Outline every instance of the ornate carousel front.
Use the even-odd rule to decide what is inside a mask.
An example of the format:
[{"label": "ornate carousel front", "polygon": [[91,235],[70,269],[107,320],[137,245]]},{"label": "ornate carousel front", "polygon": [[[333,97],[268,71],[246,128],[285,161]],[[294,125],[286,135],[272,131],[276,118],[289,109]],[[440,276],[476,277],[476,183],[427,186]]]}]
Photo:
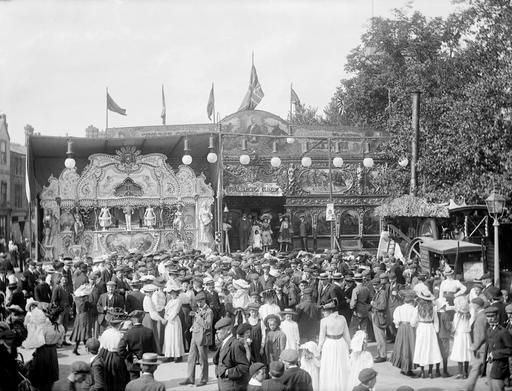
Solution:
[{"label": "ornate carousel front", "polygon": [[60,255],[70,256],[75,258],[86,256],[96,257],[113,253],[125,254],[131,251],[147,254],[161,250],[198,249],[204,251],[214,247],[212,205],[214,200],[212,187],[206,183],[203,173],[197,176],[189,166],[181,165],[176,171],[168,164],[166,155],[156,153],[144,155],[134,147],[123,147],[114,155],[94,154],[89,157],[89,163],[80,175],[75,168],[64,168],[58,179],[50,176],[48,186],[44,187],[40,195],[40,204],[43,214],[41,252],[48,261]]}]

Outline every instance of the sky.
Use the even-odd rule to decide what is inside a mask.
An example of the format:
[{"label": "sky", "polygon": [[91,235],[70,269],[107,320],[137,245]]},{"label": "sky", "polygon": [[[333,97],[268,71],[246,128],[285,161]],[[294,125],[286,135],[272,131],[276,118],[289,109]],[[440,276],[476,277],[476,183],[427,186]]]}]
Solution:
[{"label": "sky", "polygon": [[329,102],[340,80],[348,75],[343,71],[347,55],[359,44],[361,35],[368,27],[371,16],[391,16],[391,9],[404,7],[408,4],[428,16],[445,16],[457,8],[448,0],[257,0],[9,0],[0,3],[0,113],[6,114],[12,142],[24,143],[24,125],[31,124],[40,134],[83,136],[89,124],[104,130],[106,123],[106,87],[118,105],[127,110],[127,117],[109,113],[109,127],[159,125],[162,106],[161,89],[164,84],[168,124],[192,124],[208,122],[206,107],[211,86],[214,82],[216,110],[221,118],[237,110],[248,87],[252,51],[259,79],[265,95],[258,108],[287,118],[291,82],[302,102],[322,110]]}]

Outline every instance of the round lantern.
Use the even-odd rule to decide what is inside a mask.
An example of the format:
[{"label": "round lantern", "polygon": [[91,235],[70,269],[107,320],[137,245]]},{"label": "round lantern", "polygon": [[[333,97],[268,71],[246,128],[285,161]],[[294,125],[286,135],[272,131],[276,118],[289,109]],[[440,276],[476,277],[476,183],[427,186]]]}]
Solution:
[{"label": "round lantern", "polygon": [[409,162],[407,158],[403,158],[399,160],[398,163],[401,167],[405,167],[407,166]]},{"label": "round lantern", "polygon": [[333,166],[337,168],[338,168],[342,167],[343,163],[343,159],[340,157],[335,157],[333,160]]},{"label": "round lantern", "polygon": [[374,162],[372,158],[365,158],[363,161],[363,166],[367,168],[372,168],[374,166]]},{"label": "round lantern", "polygon": [[67,169],[71,169],[75,168],[76,162],[74,158],[66,158],[64,164]]},{"label": "round lantern", "polygon": [[306,156],[301,159],[301,165],[306,168],[311,166],[312,164],[312,159],[310,157]]},{"label": "round lantern", "polygon": [[289,144],[293,144],[295,141],[296,140],[292,137],[288,137],[287,139],[286,137],[286,142]]},{"label": "round lantern", "polygon": [[183,164],[188,165],[190,165],[192,162],[192,156],[188,154],[184,155],[183,154],[182,160]]},{"label": "round lantern", "polygon": [[275,157],[272,157],[270,162],[272,167],[276,168],[280,167],[281,163],[281,159],[279,157],[273,156]]},{"label": "round lantern", "polygon": [[248,165],[250,162],[250,156],[246,154],[244,154],[240,156],[239,160],[242,165]]},{"label": "round lantern", "polygon": [[209,152],[207,156],[207,161],[212,164],[217,162],[217,154],[214,152]]}]

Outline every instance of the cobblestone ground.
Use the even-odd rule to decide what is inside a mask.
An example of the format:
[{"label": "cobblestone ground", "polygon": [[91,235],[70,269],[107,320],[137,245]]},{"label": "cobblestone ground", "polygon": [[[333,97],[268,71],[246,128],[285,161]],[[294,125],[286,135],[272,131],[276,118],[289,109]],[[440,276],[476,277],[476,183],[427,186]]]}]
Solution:
[{"label": "cobblestone ground", "polygon": [[[465,380],[457,380],[453,377],[449,378],[421,379],[411,378],[401,375],[399,369],[392,366],[388,361],[384,363],[376,364],[374,368],[378,371],[376,391],[393,391],[401,385],[408,385],[412,387],[417,391],[455,391],[464,388]],[[167,390],[180,391],[196,389],[194,385],[181,386],[177,384],[186,377],[187,365],[185,356],[185,361],[180,363],[168,363],[160,365],[155,374],[156,379],[165,384]],[[81,356],[75,356],[72,352],[72,347],[63,348],[58,350],[58,356],[60,367],[60,374],[61,378],[69,374],[71,363],[76,360],[89,361],[90,355],[87,355],[82,344],[79,350]],[[212,358],[213,354],[211,352],[209,362],[210,363],[209,372],[210,376],[209,383],[205,386],[198,388],[203,391],[212,391],[218,389],[214,375],[214,367],[212,363]],[[482,391],[490,389],[489,388],[482,377],[478,382],[475,391]],[[32,351],[24,350],[20,350],[27,362],[31,358]],[[450,374],[456,374],[456,363],[451,362],[450,365]],[[388,355],[390,357],[393,345],[388,344]],[[374,354],[374,344],[370,344],[369,350]]]}]

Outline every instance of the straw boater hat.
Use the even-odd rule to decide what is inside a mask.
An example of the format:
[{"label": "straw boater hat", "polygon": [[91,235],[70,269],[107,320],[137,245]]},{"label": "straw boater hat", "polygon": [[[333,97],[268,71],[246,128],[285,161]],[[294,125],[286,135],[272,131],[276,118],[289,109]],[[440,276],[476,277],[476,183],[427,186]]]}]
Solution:
[{"label": "straw boater hat", "polygon": [[139,364],[143,365],[147,365],[156,366],[160,364],[158,361],[158,355],[155,353],[143,353],[141,360],[138,361]]},{"label": "straw boater hat", "polygon": [[159,288],[153,284],[145,284],[141,290],[144,293],[150,293],[154,292]]},{"label": "straw boater hat", "polygon": [[279,314],[283,317],[288,314],[289,315],[295,316],[298,314],[290,308],[287,308],[280,312],[281,313]]}]

